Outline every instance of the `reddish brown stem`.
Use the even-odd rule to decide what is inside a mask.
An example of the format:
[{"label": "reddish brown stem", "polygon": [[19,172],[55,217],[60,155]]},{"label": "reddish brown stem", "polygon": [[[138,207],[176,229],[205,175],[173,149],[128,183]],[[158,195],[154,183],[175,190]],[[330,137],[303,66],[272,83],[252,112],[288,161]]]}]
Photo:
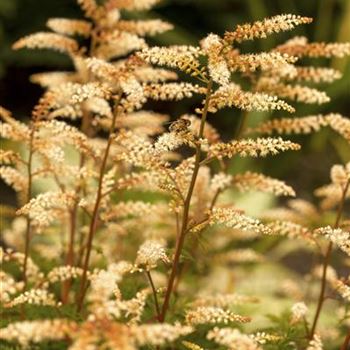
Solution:
[{"label": "reddish brown stem", "polygon": [[[327,274],[328,266],[330,261],[333,243],[331,241],[327,248],[327,250],[324,258],[320,292],[317,306],[316,311],[313,322],[309,337],[311,339],[313,339],[316,329],[317,325],[322,309],[325,299],[325,294],[327,282]],[[340,223],[341,218],[345,201],[347,191],[348,191],[350,183],[350,179],[346,184],[344,188],[342,193],[342,197],[339,204],[336,220],[334,225],[334,229],[338,228]]]},{"label": "reddish brown stem", "polygon": [[[159,318],[160,322],[164,322],[169,306],[170,298],[173,290],[174,284],[178,269],[181,254],[184,243],[187,230],[189,215],[190,205],[193,192],[199,170],[200,166],[201,150],[200,143],[196,147],[195,162],[191,180],[185,200],[184,206],[180,233],[177,239],[174,258],[171,271],[169,278],[161,313]],[[212,90],[212,81],[209,81],[207,87],[207,92],[206,96],[205,105],[203,109],[200,128],[198,135],[199,139],[203,137],[204,128],[207,115],[208,111],[209,103]]]},{"label": "reddish brown stem", "polygon": [[81,280],[79,293],[77,307],[77,311],[80,312],[82,308],[87,288],[87,275],[92,247],[93,240],[95,233],[97,225],[98,219],[98,214],[102,197],[102,190],[103,180],[104,176],[110,149],[112,144],[114,132],[117,113],[117,107],[119,103],[120,95],[116,101],[115,108],[109,134],[109,136],[100,169],[97,194],[95,203],[90,224],[88,236],[87,240],[86,253],[84,262],[83,267],[83,272]]},{"label": "reddish brown stem", "polygon": [[[76,237],[77,216],[78,210],[78,200],[76,200],[72,209],[70,212],[70,223],[69,240],[68,249],[65,260],[65,266],[75,266],[75,253],[74,248]],[[69,292],[71,287],[71,279],[63,282],[62,289],[62,304],[66,304],[68,301]],[[84,154],[81,154],[79,167],[80,169],[83,167],[85,160]],[[80,184],[75,188],[75,193],[79,195],[81,188]]]}]

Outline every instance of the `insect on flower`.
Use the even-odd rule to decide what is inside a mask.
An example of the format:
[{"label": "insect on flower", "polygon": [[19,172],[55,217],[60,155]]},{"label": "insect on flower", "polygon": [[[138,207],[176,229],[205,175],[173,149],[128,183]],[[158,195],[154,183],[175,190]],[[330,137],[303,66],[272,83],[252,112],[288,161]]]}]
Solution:
[{"label": "insect on flower", "polygon": [[191,125],[191,121],[189,119],[185,118],[181,118],[175,121],[170,124],[169,129],[170,132],[179,133],[183,132],[188,131],[189,126]]}]

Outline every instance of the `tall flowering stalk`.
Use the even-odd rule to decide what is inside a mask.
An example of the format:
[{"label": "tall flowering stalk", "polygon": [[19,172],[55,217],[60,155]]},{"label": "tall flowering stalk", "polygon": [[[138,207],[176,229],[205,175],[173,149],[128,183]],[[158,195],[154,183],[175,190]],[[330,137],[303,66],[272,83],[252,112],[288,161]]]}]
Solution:
[{"label": "tall flowering stalk", "polygon": [[[162,307],[162,311],[159,318],[160,322],[164,322],[165,318],[169,305],[170,297],[173,289],[176,276],[178,269],[179,261],[184,243],[185,238],[188,231],[189,212],[190,208],[191,201],[194,189],[200,166],[201,154],[201,147],[199,143],[196,147],[195,159],[193,171],[187,194],[185,198],[182,216],[181,228],[177,239],[174,258],[171,272],[169,278],[168,285],[166,291],[164,302]],[[203,109],[198,135],[198,139],[203,138],[204,128],[207,116],[211,93],[212,93],[212,80],[208,80],[207,89],[204,108]]]}]

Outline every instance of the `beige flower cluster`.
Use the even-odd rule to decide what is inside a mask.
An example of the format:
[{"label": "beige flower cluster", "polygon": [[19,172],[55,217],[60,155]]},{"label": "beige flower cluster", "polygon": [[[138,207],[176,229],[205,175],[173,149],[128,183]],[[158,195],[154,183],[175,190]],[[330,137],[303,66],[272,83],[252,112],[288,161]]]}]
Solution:
[{"label": "beige flower cluster", "polygon": [[299,57],[306,56],[315,58],[320,57],[343,57],[350,54],[350,43],[326,43],[322,42],[320,43],[316,42],[312,43],[308,43],[307,38],[303,37],[296,37],[277,47],[276,50],[278,52],[287,54],[293,56]]},{"label": "beige flower cluster", "polygon": [[217,143],[211,146],[209,150],[209,155],[221,159],[225,157],[231,158],[235,155],[238,155],[242,157],[264,157],[270,154],[275,155],[281,152],[292,150],[296,151],[300,149],[299,145],[290,141],[286,141],[279,137],[280,138],[258,138],[255,140],[251,139],[235,140],[229,143]]},{"label": "beige flower cluster", "polygon": [[263,175],[264,174],[254,173],[249,171],[244,173],[233,176],[232,180],[234,186],[238,188],[239,191],[244,192],[253,189],[262,191],[266,192],[270,192],[278,196],[295,196],[295,191],[291,187],[287,185],[282,181]]},{"label": "beige flower cluster", "polygon": [[312,22],[311,18],[288,14],[279,15],[269,18],[267,18],[262,21],[258,21],[251,24],[238,25],[234,32],[225,32],[225,40],[231,43],[235,41],[240,42],[246,40],[252,40],[256,38],[264,38],[273,33],[277,33],[283,31],[287,31],[292,29],[296,26]]},{"label": "beige flower cluster", "polygon": [[28,48],[31,49],[51,49],[56,50],[60,52],[67,53],[71,55],[75,54],[78,50],[77,42],[73,39],[68,38],[59,34],[41,32],[43,33],[38,33],[27,36],[17,41],[13,46],[14,49]]},{"label": "beige flower cluster", "polygon": [[277,96],[265,94],[266,93],[254,93],[242,90],[239,85],[234,83],[230,83],[221,87],[213,94],[209,104],[209,110],[212,114],[223,108],[228,107],[236,107],[243,110],[250,111],[256,110],[258,111],[281,110],[285,110],[291,113],[295,111],[290,105],[283,101],[278,99]]},{"label": "beige flower cluster", "polygon": [[60,34],[73,36],[76,35],[80,35],[84,37],[89,37],[91,33],[92,24],[84,20],[79,20],[60,18],[52,18],[47,21],[47,27],[55,32]]},{"label": "beige flower cluster", "polygon": [[28,304],[55,306],[58,304],[53,294],[44,289],[32,289],[28,291],[27,291],[22,294],[21,294],[9,302],[5,304],[6,309],[7,308],[12,308],[18,305],[23,304]]},{"label": "beige flower cluster", "polygon": [[157,266],[158,261],[161,260],[165,263],[170,263],[169,258],[168,258],[163,245],[161,242],[148,240],[143,243],[138,250],[137,255],[135,262],[136,266],[143,267],[147,270],[149,270]]}]

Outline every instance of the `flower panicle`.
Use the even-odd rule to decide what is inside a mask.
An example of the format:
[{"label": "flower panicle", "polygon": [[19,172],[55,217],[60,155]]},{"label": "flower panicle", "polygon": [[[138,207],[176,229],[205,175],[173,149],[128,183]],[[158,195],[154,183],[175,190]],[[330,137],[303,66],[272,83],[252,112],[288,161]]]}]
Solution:
[{"label": "flower panicle", "polygon": [[226,32],[224,38],[230,44],[235,42],[239,43],[246,40],[252,40],[258,38],[265,38],[269,35],[280,32],[290,30],[299,25],[304,24],[308,24],[312,22],[312,18],[306,17],[290,14],[283,14],[268,18],[267,18],[262,21],[258,21],[251,24],[238,25],[233,32]]}]

